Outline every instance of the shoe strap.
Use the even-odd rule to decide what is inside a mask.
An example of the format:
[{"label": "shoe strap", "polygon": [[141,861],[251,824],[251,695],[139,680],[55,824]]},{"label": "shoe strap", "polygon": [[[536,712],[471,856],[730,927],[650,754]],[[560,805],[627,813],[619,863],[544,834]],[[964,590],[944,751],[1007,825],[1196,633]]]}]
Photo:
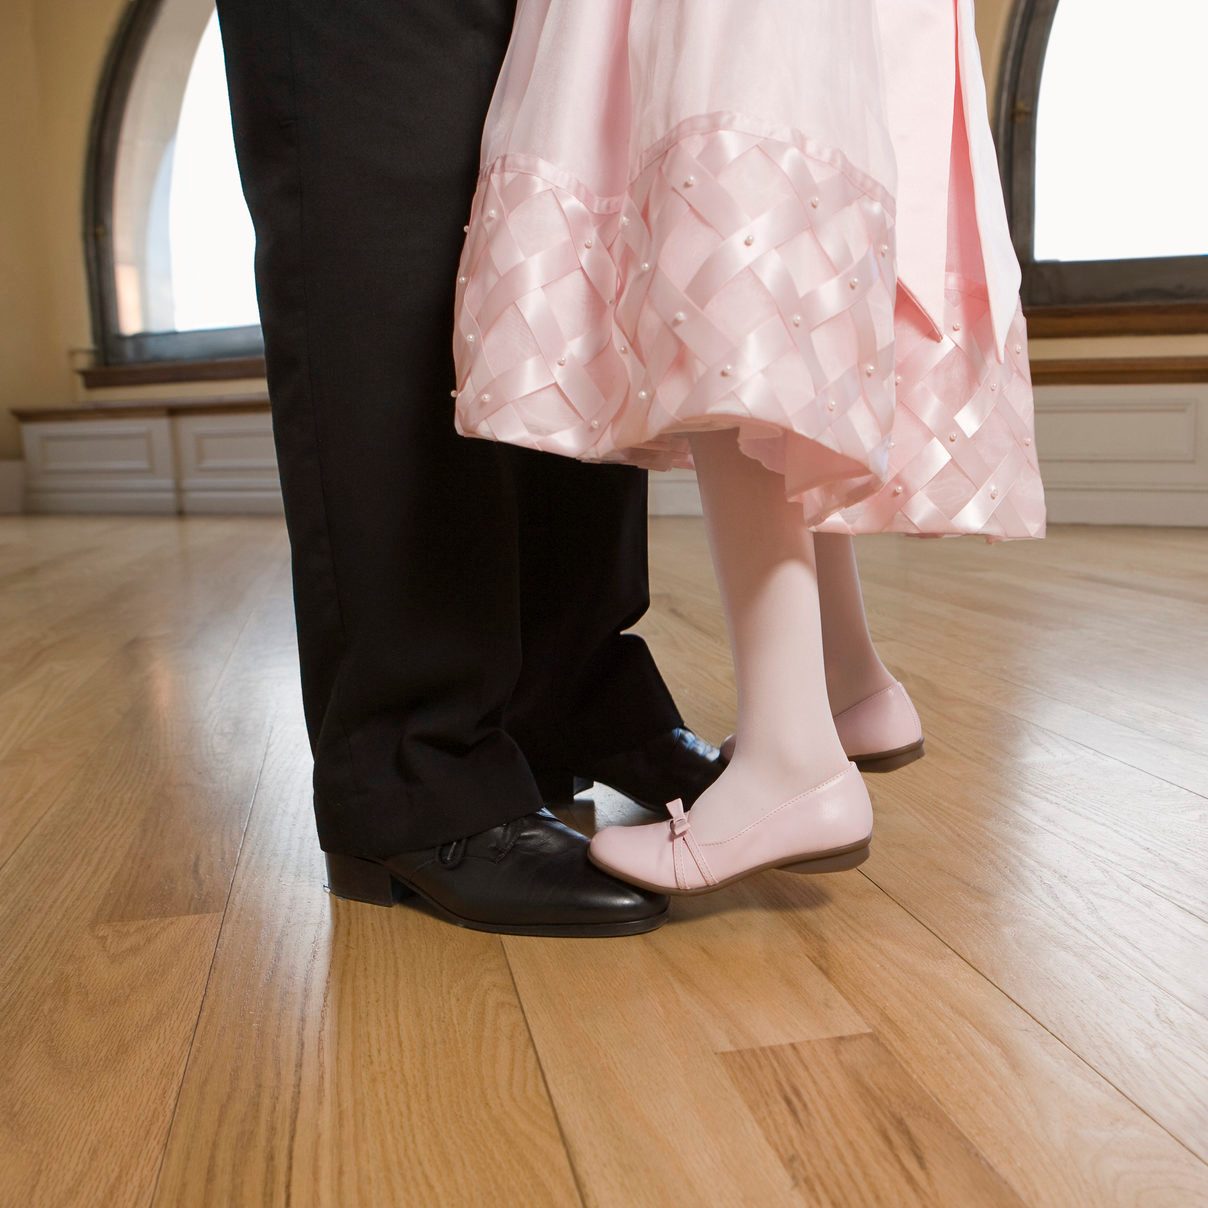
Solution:
[{"label": "shoe strap", "polygon": [[713,874],[691,830],[691,823],[684,810],[682,800],[677,799],[667,804],[670,821],[669,825],[673,847],[673,865],[677,886],[682,890],[697,888],[689,880],[689,857],[706,885],[716,884],[717,879]]}]

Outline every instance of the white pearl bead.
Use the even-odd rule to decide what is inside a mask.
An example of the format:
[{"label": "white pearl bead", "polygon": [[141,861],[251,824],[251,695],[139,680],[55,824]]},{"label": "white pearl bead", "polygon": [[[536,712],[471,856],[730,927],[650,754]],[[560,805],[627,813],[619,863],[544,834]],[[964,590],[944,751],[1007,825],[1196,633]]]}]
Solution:
[{"label": "white pearl bead", "polygon": [[560,356],[557,361],[558,366],[565,366],[567,362],[566,356]]},{"label": "white pearl bead", "polygon": [[954,322],[952,325],[952,330],[955,332],[959,332],[961,329],[961,324],[958,322]]},{"label": "white pearl bead", "polygon": [[450,397],[456,399],[459,395],[459,391],[455,389],[450,391]]},{"label": "white pearl bead", "polygon": [[629,350],[627,345],[623,344],[619,346],[619,351],[621,355],[627,355]]},{"label": "white pearl bead", "polygon": [[649,400],[649,392],[644,389],[638,391],[638,398],[643,401]]},{"label": "white pearl bead", "polygon": [[673,315],[673,322],[678,325],[686,321],[686,313],[679,311]]},{"label": "white pearl bead", "polygon": [[896,440],[892,437],[888,442],[888,447],[892,449],[896,444]]},{"label": "white pearl bead", "polygon": [[733,365],[727,364],[720,371],[722,376],[727,377],[732,376],[733,372]]},{"label": "white pearl bead", "polygon": [[881,257],[883,258],[887,256],[889,249],[889,244],[882,244],[879,249]]},{"label": "white pearl bead", "polygon": [[893,489],[893,493],[895,496],[899,496],[902,494],[903,490],[902,486],[896,484]]},{"label": "white pearl bead", "polygon": [[684,187],[689,188],[693,187],[696,182],[695,176],[689,175],[684,181]]},{"label": "white pearl bead", "polygon": [[991,392],[997,392],[998,388],[998,382],[992,382],[990,386]]},{"label": "white pearl bead", "polygon": [[1015,354],[1021,354],[1023,349],[1021,344],[1017,343],[1014,347]]},{"label": "white pearl bead", "polygon": [[744,238],[744,244],[747,246],[752,246],[754,242],[754,236],[749,234]]},{"label": "white pearl bead", "polygon": [[468,224],[464,226],[463,227],[463,232],[468,233],[470,229],[469,225]]},{"label": "white pearl bead", "polygon": [[836,408],[836,404],[834,400],[829,400],[827,403],[827,409],[833,412]]},{"label": "white pearl bead", "polygon": [[849,288],[854,291],[858,288],[859,284],[859,280],[856,276],[849,280]]},{"label": "white pearl bead", "polygon": [[992,486],[990,492],[991,498],[997,498],[999,492],[997,488]]},{"label": "white pearl bead", "polygon": [[957,439],[957,434],[954,432],[948,434],[948,441],[951,443],[955,443]]},{"label": "white pearl bead", "polygon": [[1031,446],[1032,442],[1032,438],[1028,437],[1024,439],[1025,446]]},{"label": "white pearl bead", "polygon": [[497,211],[493,208],[487,211],[487,217],[490,219],[495,219],[497,216]]},{"label": "white pearl bead", "polygon": [[799,314],[794,314],[791,320],[794,326],[800,327],[802,321],[802,316]]},{"label": "white pearl bead", "polygon": [[867,364],[865,368],[866,376],[871,377],[875,374],[875,365],[871,364]]},{"label": "white pearl bead", "polygon": [[458,277],[458,284],[465,284],[467,281],[467,277],[463,275]]},{"label": "white pearl bead", "polygon": [[598,430],[600,427],[600,422],[593,419],[590,423],[590,427],[594,430]]},{"label": "white pearl bead", "polygon": [[492,400],[492,396],[489,392],[481,394],[481,401],[484,403],[488,403]]},{"label": "white pearl bead", "polygon": [[895,385],[901,385],[903,381],[902,375],[895,375]]},{"label": "white pearl bead", "polygon": [[589,238],[584,241],[584,248],[590,250],[594,245],[594,239]]},{"label": "white pearl bead", "polygon": [[640,270],[643,274],[649,271],[651,266],[648,261],[641,262]]},{"label": "white pearl bead", "polygon": [[620,221],[620,225],[623,227],[628,227],[630,224],[630,220],[628,216],[621,216]]},{"label": "white pearl bead", "polygon": [[466,336],[466,341],[469,343],[474,343],[476,339],[475,333],[468,333]]},{"label": "white pearl bead", "polygon": [[820,204],[820,198],[817,196],[815,196],[810,199],[810,203],[811,207],[817,209]]}]

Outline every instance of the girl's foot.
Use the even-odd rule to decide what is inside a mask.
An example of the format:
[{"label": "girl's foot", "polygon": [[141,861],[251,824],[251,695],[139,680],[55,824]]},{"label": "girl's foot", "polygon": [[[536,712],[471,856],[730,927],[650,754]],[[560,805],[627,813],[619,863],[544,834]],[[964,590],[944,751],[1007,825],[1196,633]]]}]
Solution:
[{"label": "girl's foot", "polygon": [[[915,761],[924,755],[924,738],[918,714],[904,686],[896,680],[834,716],[834,723],[845,752],[862,772],[889,772]],[[721,745],[722,757],[728,762],[734,757],[735,736],[730,734]]]},{"label": "girl's foot", "polygon": [[855,766],[849,763],[842,771],[810,789],[780,802],[751,821],[736,820],[734,832],[723,838],[707,838],[693,834],[691,812],[685,813],[679,801],[669,804],[670,821],[632,827],[607,827],[595,834],[588,851],[593,862],[616,877],[645,888],[672,894],[698,894],[711,892],[764,869],[777,868],[798,873],[821,873],[853,869],[868,857],[872,826],[872,808],[867,789]]}]

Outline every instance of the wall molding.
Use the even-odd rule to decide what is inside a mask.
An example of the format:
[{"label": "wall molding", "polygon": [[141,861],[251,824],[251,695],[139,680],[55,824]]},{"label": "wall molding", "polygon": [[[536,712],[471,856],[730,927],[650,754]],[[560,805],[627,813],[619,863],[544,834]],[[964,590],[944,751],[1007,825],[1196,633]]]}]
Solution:
[{"label": "wall molding", "polygon": [[282,507],[268,406],[257,402],[226,402],[217,404],[135,405],[74,409],[69,413],[29,411],[21,412],[25,467],[25,511],[50,513],[249,514],[280,513]]},{"label": "wall molding", "polygon": [[0,459],[0,515],[18,514],[24,511],[24,488],[25,462],[20,459]]},{"label": "wall molding", "polygon": [[[1102,385],[1041,385],[1036,388],[1037,443],[1051,522],[1163,526],[1208,526],[1208,382],[1122,383]],[[690,471],[674,471],[650,474],[651,515],[701,515],[694,475]]]},{"label": "wall molding", "polygon": [[[118,403],[50,412],[22,410],[26,509],[52,512],[279,513],[281,506],[268,403],[249,397],[200,402]],[[1133,382],[1125,380],[1102,383],[1039,382],[1036,387],[1037,443],[1052,522],[1208,526],[1208,381]],[[694,473],[677,470],[650,475],[650,514],[698,517],[702,512]]]}]

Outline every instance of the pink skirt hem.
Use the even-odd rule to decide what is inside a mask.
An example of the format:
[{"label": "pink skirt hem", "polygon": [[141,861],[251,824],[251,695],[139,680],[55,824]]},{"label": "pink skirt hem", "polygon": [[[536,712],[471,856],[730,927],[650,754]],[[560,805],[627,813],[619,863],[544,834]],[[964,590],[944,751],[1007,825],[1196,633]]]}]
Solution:
[{"label": "pink skirt hem", "polygon": [[1002,360],[997,355],[985,287],[954,272],[947,277],[945,330],[938,335],[911,298],[896,287],[892,198],[835,151],[748,125],[732,113],[687,121],[640,157],[644,166],[622,197],[598,198],[560,169],[530,156],[508,155],[488,166],[479,183],[459,272],[454,351],[458,370],[457,431],[584,460],[638,464],[652,469],[691,468],[688,432],[736,427],[744,451],[784,477],[786,497],[800,503],[812,528],[839,533],[979,534],[994,540],[1043,536],[1044,505],[1033,440],[1032,398],[1022,313],[1017,311]]}]

